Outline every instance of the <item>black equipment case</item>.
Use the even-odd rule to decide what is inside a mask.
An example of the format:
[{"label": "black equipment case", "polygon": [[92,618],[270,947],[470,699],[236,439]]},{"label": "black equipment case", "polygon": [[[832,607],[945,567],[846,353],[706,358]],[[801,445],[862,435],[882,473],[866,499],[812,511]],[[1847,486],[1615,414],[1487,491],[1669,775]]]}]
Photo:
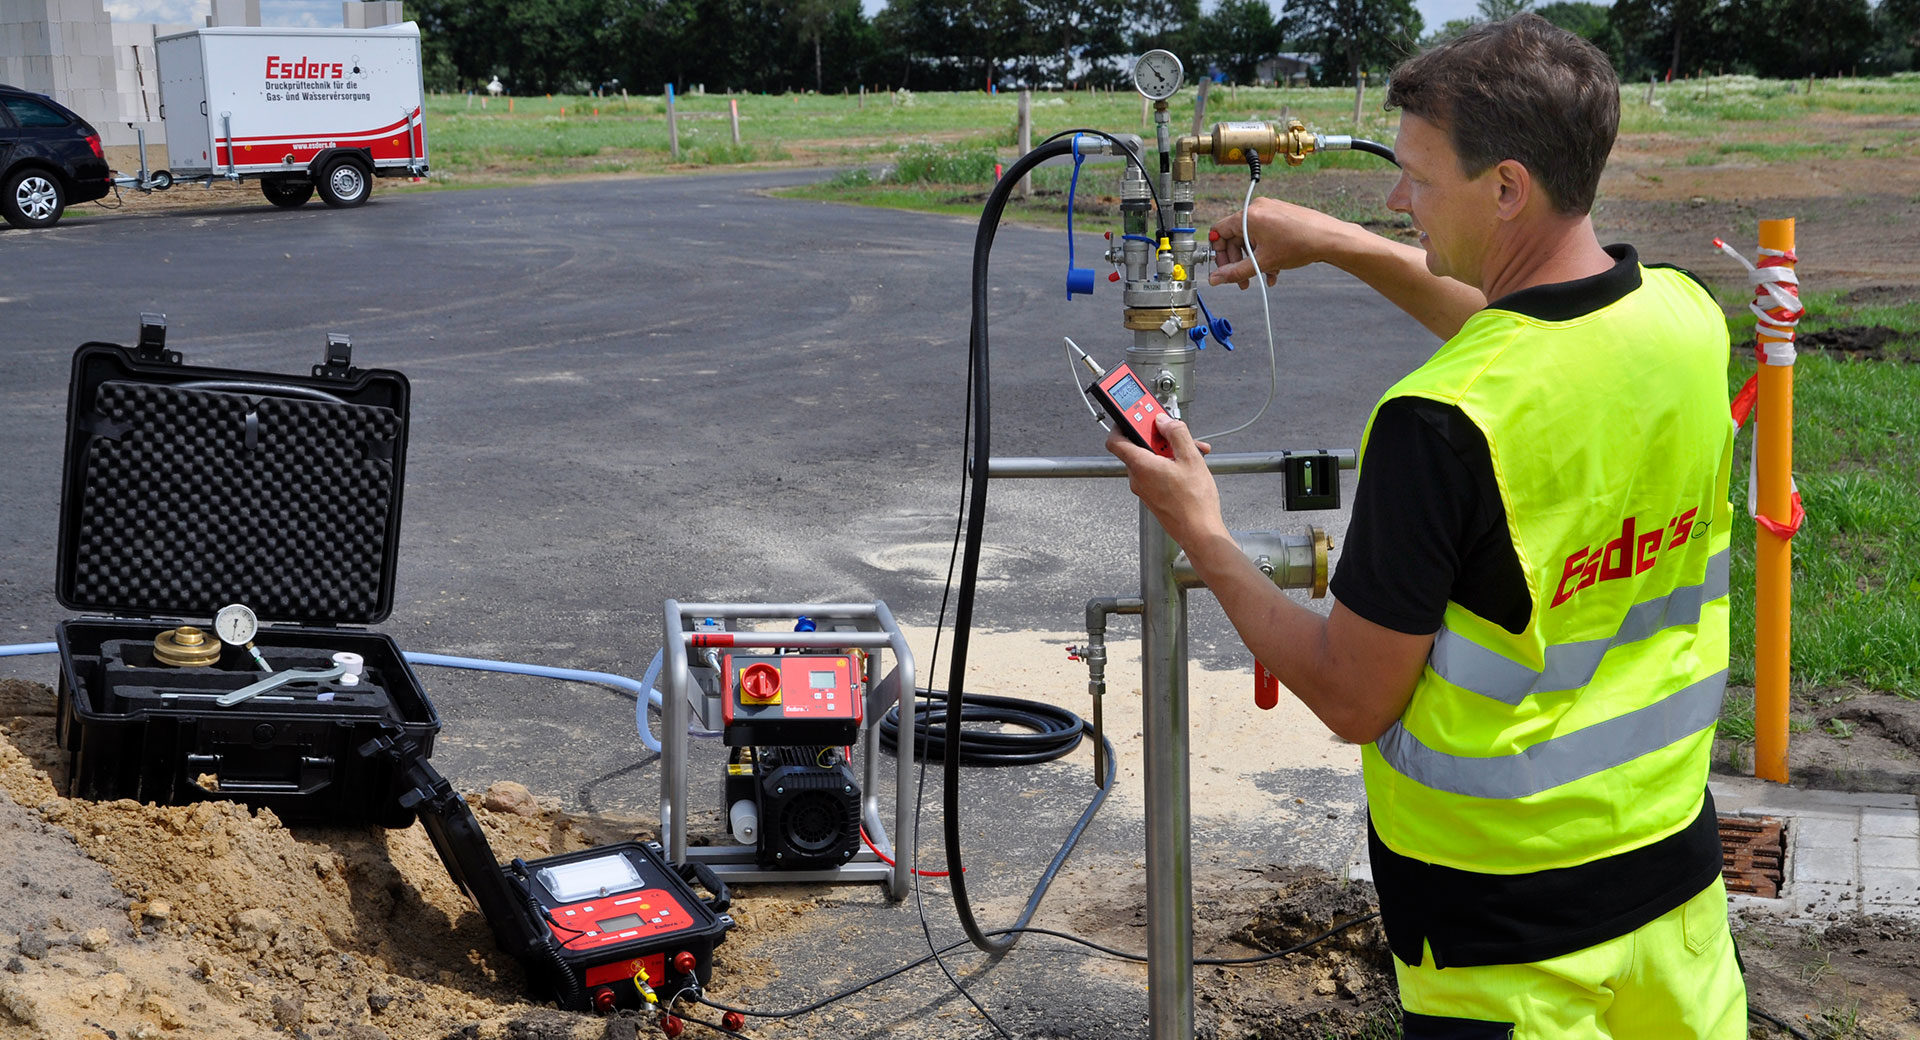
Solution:
[{"label": "black equipment case", "polygon": [[[415,742],[397,730],[368,742],[363,751],[397,763],[404,777],[399,803],[418,816],[455,883],[472,898],[495,935],[496,945],[523,966],[531,993],[578,1012],[668,1006],[685,990],[703,988],[711,982],[714,950],[731,927],[728,888],[706,864],[670,867],[657,844],[634,842],[591,848],[527,862],[519,858],[500,866],[469,805],[427,761]],[[697,880],[712,895],[703,901],[689,884]]]},{"label": "black equipment case", "polygon": [[[415,814],[397,798],[405,779],[391,756],[363,751],[371,738],[398,731],[427,755],[441,722],[395,642],[384,634],[338,626],[381,622],[393,606],[409,409],[409,383],[398,371],[354,369],[346,337],[329,335],[326,360],[305,377],[190,366],[166,346],[164,317],[143,314],[139,347],[87,342],[73,356],[60,519],[57,598],[68,609],[98,615],[59,624],[58,739],[69,754],[68,794],[99,800],[129,798],[168,805],[219,797],[269,809],[286,818],[405,827]],[[265,677],[247,649],[227,645],[211,665],[179,668],[156,659],[155,637],[182,624],[198,627],[219,647],[210,620],[233,602],[252,607],[262,623],[253,642],[272,669],[325,669],[340,651],[361,655],[365,670],[358,684],[306,682],[223,707],[215,700]]]}]

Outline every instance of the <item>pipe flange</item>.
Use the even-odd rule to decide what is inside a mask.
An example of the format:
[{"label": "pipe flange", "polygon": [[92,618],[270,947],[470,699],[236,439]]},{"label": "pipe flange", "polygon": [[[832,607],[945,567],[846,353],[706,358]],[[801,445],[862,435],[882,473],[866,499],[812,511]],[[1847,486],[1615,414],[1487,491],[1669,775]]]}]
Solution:
[{"label": "pipe flange", "polygon": [[1130,308],[1126,310],[1123,324],[1126,329],[1137,331],[1159,331],[1170,316],[1182,329],[1194,327],[1199,320],[1197,307],[1177,307],[1173,308]]},{"label": "pipe flange", "polygon": [[155,637],[153,645],[156,659],[163,664],[179,667],[208,667],[219,660],[224,649],[218,640],[208,638],[206,633],[194,626],[181,626],[174,629],[164,630]]},{"label": "pipe flange", "polygon": [[1319,599],[1326,595],[1329,583],[1329,555],[1334,546],[1334,542],[1324,530],[1318,527],[1309,527],[1313,550],[1313,573],[1312,598]]}]

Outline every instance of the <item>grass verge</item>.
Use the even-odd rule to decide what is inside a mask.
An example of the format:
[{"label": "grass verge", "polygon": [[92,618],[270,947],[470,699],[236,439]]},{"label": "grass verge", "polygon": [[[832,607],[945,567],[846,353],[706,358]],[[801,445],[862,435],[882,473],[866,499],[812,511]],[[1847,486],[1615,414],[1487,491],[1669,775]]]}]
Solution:
[{"label": "grass verge", "polygon": [[[1868,361],[1803,350],[1794,368],[1795,472],[1808,517],[1793,542],[1792,671],[1796,685],[1807,687],[1860,686],[1920,698],[1920,549],[1920,365],[1896,357],[1906,351],[1920,352],[1920,301],[1847,297],[1829,293],[1808,295],[1808,316],[1799,326],[1803,338],[1841,329],[1884,326],[1896,334],[1882,347],[1892,360]],[[1736,517],[1733,539],[1732,682],[1751,685],[1753,670],[1755,524],[1744,515],[1753,434],[1743,431],[1737,449],[1732,492]],[[1730,324],[1735,344],[1751,343],[1753,320],[1744,313]],[[1757,367],[1748,356],[1730,367],[1736,390]],[[1737,709],[1730,705],[1730,720],[1737,726]]]}]

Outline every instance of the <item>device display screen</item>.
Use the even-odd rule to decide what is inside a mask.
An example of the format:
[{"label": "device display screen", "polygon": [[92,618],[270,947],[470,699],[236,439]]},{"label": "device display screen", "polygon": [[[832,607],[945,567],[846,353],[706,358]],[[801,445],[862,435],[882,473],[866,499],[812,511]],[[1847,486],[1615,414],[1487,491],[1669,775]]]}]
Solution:
[{"label": "device display screen", "polygon": [[630,914],[601,920],[597,924],[603,932],[616,932],[640,927],[643,919],[637,915]]},{"label": "device display screen", "polygon": [[810,671],[809,676],[809,684],[812,689],[823,690],[835,689],[837,685],[836,676],[833,671]]},{"label": "device display screen", "polygon": [[1144,390],[1134,377],[1128,375],[1119,380],[1110,388],[1109,393],[1114,403],[1123,409],[1128,408],[1146,394]]}]

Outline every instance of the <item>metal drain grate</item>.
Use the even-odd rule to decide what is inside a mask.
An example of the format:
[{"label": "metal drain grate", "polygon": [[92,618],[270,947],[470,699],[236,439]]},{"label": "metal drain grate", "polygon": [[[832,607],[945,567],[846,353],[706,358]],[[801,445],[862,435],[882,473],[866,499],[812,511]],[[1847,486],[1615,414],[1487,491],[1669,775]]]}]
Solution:
[{"label": "metal drain grate", "polygon": [[1723,874],[1728,892],[1777,899],[1783,878],[1784,855],[1783,824],[1779,819],[1770,817],[1739,817],[1722,815],[1718,821],[1723,854]]}]

